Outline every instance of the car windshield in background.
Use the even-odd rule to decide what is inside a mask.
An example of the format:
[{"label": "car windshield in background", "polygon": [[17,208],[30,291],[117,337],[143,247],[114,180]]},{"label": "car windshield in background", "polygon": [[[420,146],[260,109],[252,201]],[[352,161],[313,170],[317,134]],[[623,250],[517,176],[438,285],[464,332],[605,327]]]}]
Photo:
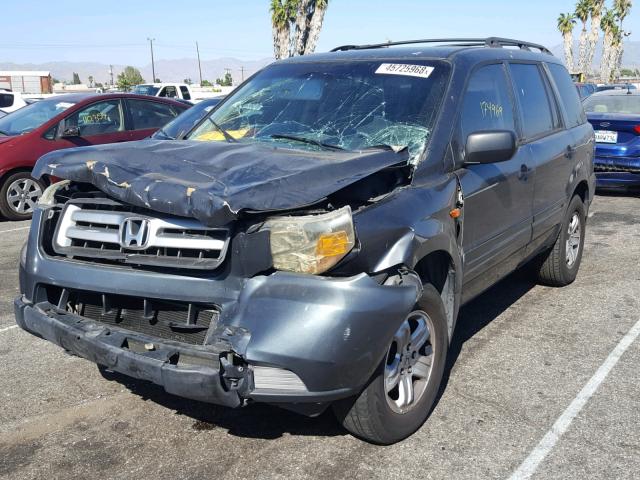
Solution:
[{"label": "car windshield in background", "polygon": [[625,114],[640,115],[640,95],[635,95],[621,94],[619,95],[595,95],[588,98],[583,103],[585,111],[588,113],[604,113]]},{"label": "car windshield in background", "polygon": [[448,63],[407,60],[396,63],[384,63],[379,61],[291,63],[273,65],[261,71],[211,114],[188,138],[201,141],[259,141],[290,148],[320,150],[325,149],[342,149],[355,151],[372,148],[392,148],[397,151],[407,147],[414,162],[424,149],[444,95],[450,69]]},{"label": "car windshield in background", "polygon": [[59,97],[40,101],[26,106],[0,119],[0,134],[7,136],[20,135],[32,131],[75,104],[75,102],[69,102]]},{"label": "car windshield in background", "polygon": [[158,93],[159,89],[159,88],[152,85],[139,85],[135,87],[134,88],[132,92],[132,93],[142,95],[147,95],[154,96]]},{"label": "car windshield in background", "polygon": [[185,111],[157,132],[153,134],[153,138],[164,140],[168,140],[181,139],[206,115],[222,100],[217,98],[213,99],[204,100],[196,104]]}]

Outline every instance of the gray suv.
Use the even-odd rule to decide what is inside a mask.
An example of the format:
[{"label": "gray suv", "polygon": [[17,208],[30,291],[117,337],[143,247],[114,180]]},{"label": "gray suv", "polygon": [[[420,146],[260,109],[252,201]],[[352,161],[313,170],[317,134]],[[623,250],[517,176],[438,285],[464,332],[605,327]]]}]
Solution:
[{"label": "gray suv", "polygon": [[582,254],[588,209],[594,193],[593,134],[567,70],[545,47],[515,40],[490,38],[423,40],[337,48],[332,52],[277,61],[251,77],[201,120],[184,141],[155,140],[55,151],[39,159],[33,175],[65,179],[47,188],[35,212],[29,239],[20,261],[20,295],[15,301],[16,322],[24,329],[110,370],[158,384],[171,394],[231,407],[262,401],[313,416],[331,407],[348,431],[373,443],[389,444],[407,437],[424,423],[437,396],[459,308],[526,262],[534,262],[541,283],[563,287],[575,280]]}]

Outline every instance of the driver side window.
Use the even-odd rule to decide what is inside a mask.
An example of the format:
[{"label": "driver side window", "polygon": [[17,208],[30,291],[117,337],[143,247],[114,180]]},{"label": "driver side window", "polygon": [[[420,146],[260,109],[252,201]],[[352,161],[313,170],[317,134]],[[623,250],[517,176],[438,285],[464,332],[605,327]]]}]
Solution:
[{"label": "driver side window", "polygon": [[94,103],[80,110],[69,117],[65,121],[65,128],[78,127],[80,136],[83,137],[113,133],[124,130],[122,111],[119,100],[110,100]]},{"label": "driver side window", "polygon": [[515,132],[515,127],[512,100],[509,95],[509,86],[504,69],[502,64],[495,64],[482,67],[472,73],[464,96],[461,119],[461,127],[463,143],[470,133],[489,130],[510,130]]}]

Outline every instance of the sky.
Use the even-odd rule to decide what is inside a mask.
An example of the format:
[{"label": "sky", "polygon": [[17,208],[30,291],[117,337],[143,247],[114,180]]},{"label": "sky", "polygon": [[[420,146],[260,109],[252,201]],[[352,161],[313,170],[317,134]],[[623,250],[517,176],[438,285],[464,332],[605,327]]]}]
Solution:
[{"label": "sky", "polygon": [[[151,63],[147,38],[154,38],[155,59],[195,58],[195,41],[199,42],[202,60],[233,56],[247,61],[273,57],[269,7],[269,0],[182,0],[85,2],[78,0],[28,0],[29,9],[21,2],[3,2],[2,11],[3,21],[0,45],[0,62],[37,63],[52,61],[90,61],[141,66]],[[543,44],[551,48],[561,43],[561,37],[556,27],[558,13],[572,11],[576,2],[565,0],[538,0],[533,2],[497,0],[462,0],[437,2],[432,0],[330,0],[317,51],[325,51],[342,44],[382,42],[392,40],[420,38],[501,36],[521,39]],[[640,40],[640,5],[636,5],[624,25],[625,30],[633,32],[629,40]],[[576,27],[575,38],[580,33]]]}]

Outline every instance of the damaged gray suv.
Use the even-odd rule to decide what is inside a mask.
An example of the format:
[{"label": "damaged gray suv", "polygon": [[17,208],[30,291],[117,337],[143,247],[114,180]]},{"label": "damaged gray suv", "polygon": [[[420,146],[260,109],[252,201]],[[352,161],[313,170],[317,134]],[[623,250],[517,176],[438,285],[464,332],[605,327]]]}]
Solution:
[{"label": "damaged gray suv", "polygon": [[491,38],[411,41],[392,44],[340,47],[332,52],[279,61],[263,69],[239,87],[180,141],[153,140],[51,152],[39,160],[33,175],[64,179],[46,189],[34,214],[30,235],[20,263],[20,295],[14,303],[19,326],[107,369],[161,385],[169,393],[233,408],[261,401],[313,416],[331,407],[347,430],[368,441],[386,445],[403,439],[420,427],[435,404],[459,307],[526,262],[535,261],[540,282],[558,287],[574,281],[581,261],[588,207],[594,194],[593,135],[567,71],[544,47],[514,40]]}]

